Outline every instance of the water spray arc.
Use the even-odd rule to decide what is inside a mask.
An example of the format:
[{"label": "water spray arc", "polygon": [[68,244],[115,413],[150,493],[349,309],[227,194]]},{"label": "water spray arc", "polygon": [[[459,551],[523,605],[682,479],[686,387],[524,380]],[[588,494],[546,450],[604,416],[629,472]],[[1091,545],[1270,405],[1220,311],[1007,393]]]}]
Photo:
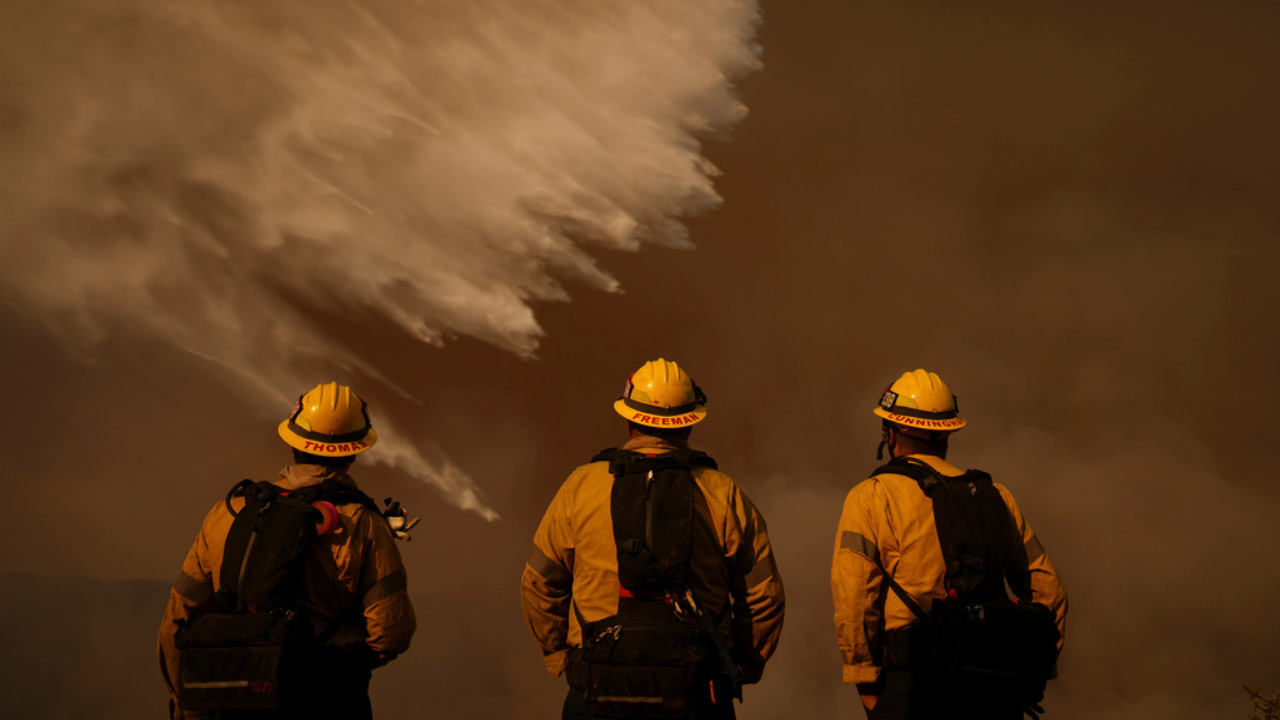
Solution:
[{"label": "water spray arc", "polygon": [[[466,335],[530,357],[542,333],[529,303],[569,298],[560,281],[571,277],[612,292],[618,284],[591,256],[590,249],[689,244],[679,219],[715,206],[714,170],[701,154],[701,138],[727,132],[746,112],[732,84],[758,66],[758,4],[749,0],[565,3],[506,0],[440,0],[420,4],[367,0],[304,7],[281,0],[183,3],[18,0],[0,7],[0,23],[29,30],[0,50],[0,64],[8,73],[0,101],[0,151],[10,169],[0,185],[0,300],[89,357],[107,335],[121,331],[161,340],[227,368],[251,403],[275,409],[287,393],[316,380],[297,374],[303,361],[396,384],[361,348],[333,340],[316,317],[376,316],[428,346]],[[477,485],[453,464],[380,419],[386,440],[379,458],[440,489],[455,505],[494,517]]]}]

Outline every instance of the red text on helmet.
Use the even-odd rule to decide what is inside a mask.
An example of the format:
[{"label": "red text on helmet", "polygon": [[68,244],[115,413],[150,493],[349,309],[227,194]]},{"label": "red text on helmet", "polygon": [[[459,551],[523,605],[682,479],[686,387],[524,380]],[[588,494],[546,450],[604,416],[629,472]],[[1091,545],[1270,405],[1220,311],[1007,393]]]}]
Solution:
[{"label": "red text on helmet", "polygon": [[362,451],[368,447],[367,443],[356,441],[358,442],[332,444],[318,443],[310,441],[304,441],[303,451],[329,452],[356,453]]},{"label": "red text on helmet", "polygon": [[653,416],[637,412],[630,419],[635,422],[646,425],[653,426],[680,426],[697,423],[699,418],[697,414],[692,414],[680,416],[666,417]]}]

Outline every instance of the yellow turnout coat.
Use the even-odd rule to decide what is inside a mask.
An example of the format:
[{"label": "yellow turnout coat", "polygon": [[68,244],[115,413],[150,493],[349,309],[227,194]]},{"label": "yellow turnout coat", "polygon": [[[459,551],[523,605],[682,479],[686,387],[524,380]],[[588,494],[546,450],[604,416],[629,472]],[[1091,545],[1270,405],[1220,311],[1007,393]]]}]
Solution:
[{"label": "yellow turnout coat", "polygon": [[[329,644],[364,643],[375,653],[377,665],[384,664],[407,649],[417,624],[406,588],[406,573],[389,526],[382,517],[357,503],[339,505],[339,527],[312,542],[304,571],[305,595],[299,599],[299,607],[308,615],[319,633],[341,616],[346,623]],[[176,695],[180,653],[173,642],[179,623],[210,604],[215,592],[221,588],[221,568],[225,541],[234,519],[221,500],[209,512],[173,586],[158,637],[158,653],[162,674],[171,694],[171,713],[174,718],[183,717]],[[313,465],[293,465],[282,469],[277,485],[288,490],[299,489],[330,480],[356,488],[355,482],[347,473]],[[231,500],[237,511],[244,505],[243,497]]]},{"label": "yellow turnout coat", "polygon": [[[533,549],[522,575],[522,597],[525,619],[542,651],[548,672],[556,677],[565,670],[569,648],[582,646],[578,615],[590,623],[617,613],[620,587],[617,572],[617,556],[610,505],[613,481],[607,462],[595,462],[576,469],[560,488],[536,531]],[[757,682],[780,637],[785,603],[783,585],[775,564],[764,519],[743,491],[726,474],[704,467],[694,467],[691,472],[702,501],[695,493],[695,511],[704,522],[695,522],[689,581],[695,596],[706,605],[749,682]],[[631,439],[622,449],[657,454],[678,448],[657,438],[642,436]]]},{"label": "yellow turnout coat", "polygon": [[[913,624],[919,619],[884,582],[884,569],[927,613],[934,599],[945,597],[945,563],[937,535],[932,503],[912,477],[885,472],[861,482],[847,494],[836,536],[831,578],[837,636],[844,663],[843,678],[846,683],[873,683],[881,676],[875,652],[883,633]],[[1042,603],[1054,611],[1059,631],[1065,636],[1067,597],[1057,571],[1007,488],[994,482],[1005,503],[1026,550],[1026,566],[1010,565],[1005,578],[1018,600]],[[960,476],[964,472],[936,456],[912,455],[946,476]]]}]

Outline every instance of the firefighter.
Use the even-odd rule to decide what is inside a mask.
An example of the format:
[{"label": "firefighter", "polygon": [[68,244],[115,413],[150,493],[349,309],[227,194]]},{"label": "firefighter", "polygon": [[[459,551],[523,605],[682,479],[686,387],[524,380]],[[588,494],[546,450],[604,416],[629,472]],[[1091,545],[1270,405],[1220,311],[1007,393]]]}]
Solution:
[{"label": "firefighter", "polygon": [[[988,720],[1014,720],[1039,699],[1044,683],[1028,691],[979,676],[942,670],[933,659],[943,653],[936,636],[924,631],[932,605],[955,591],[951,581],[956,565],[948,569],[939,537],[933,501],[919,480],[891,470],[892,462],[848,492],[839,523],[832,567],[832,588],[838,644],[843,656],[843,681],[855,685],[871,720],[929,717],[984,718]],[[966,426],[950,388],[935,374],[920,369],[904,374],[885,391],[874,413],[882,419],[882,439],[877,458],[886,446],[896,463],[931,468],[940,481],[967,474],[946,460],[950,435]],[[990,567],[1003,567],[1003,577],[990,578],[987,592],[1006,602],[1005,581],[1020,603],[1041,603],[1047,632],[1048,665],[1052,665],[1065,631],[1067,598],[1056,569],[1007,488],[991,482],[1008,513],[991,515],[1002,523],[1010,556]],[[925,478],[933,473],[913,471]]]},{"label": "firefighter", "polygon": [[[406,588],[406,574],[391,526],[360,491],[348,471],[357,455],[372,448],[378,437],[369,422],[366,405],[350,388],[334,383],[322,384],[301,396],[288,418],[279,425],[278,434],[292,449],[293,463],[283,468],[275,485],[285,491],[298,491],[325,483],[343,498],[358,497],[365,502],[335,502],[327,523],[336,523],[336,529],[310,543],[303,558],[303,593],[295,603],[310,620],[318,636],[328,636],[323,646],[308,653],[301,706],[270,712],[229,710],[200,712],[182,709],[178,694],[181,653],[174,641],[179,628],[213,608],[216,593],[222,588],[220,571],[233,516],[221,498],[207,515],[172,590],[159,633],[158,652],[161,671],[170,693],[171,718],[313,718],[317,717],[372,718],[368,689],[371,670],[385,664],[407,649],[417,624]],[[237,510],[245,505],[243,498],[230,501]]]},{"label": "firefighter", "polygon": [[[522,576],[522,602],[526,621],[540,648],[547,670],[555,678],[568,671],[569,688],[562,715],[565,720],[591,718],[587,698],[570,665],[582,658],[583,626],[617,615],[623,603],[649,603],[663,613],[681,602],[668,587],[648,594],[621,587],[611,502],[616,481],[609,461],[600,460],[578,467],[561,486],[536,531],[533,548]],[[784,593],[763,517],[740,487],[726,475],[707,465],[691,465],[692,530],[688,535],[688,589],[700,605],[703,621],[722,642],[725,672],[737,672],[738,682],[756,683],[777,644],[783,623]],[[620,458],[671,458],[680,453],[692,453],[688,442],[693,426],[706,418],[705,396],[681,367],[662,358],[646,363],[629,377],[621,397],[612,406],[625,419],[628,439],[620,450]],[[687,706],[708,718],[734,718],[732,690],[717,681],[702,685]]]}]

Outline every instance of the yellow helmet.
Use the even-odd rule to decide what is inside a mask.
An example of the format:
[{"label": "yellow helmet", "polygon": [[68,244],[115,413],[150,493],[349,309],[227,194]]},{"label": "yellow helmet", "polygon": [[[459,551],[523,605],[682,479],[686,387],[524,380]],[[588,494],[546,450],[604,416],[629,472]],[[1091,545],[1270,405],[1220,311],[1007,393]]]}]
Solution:
[{"label": "yellow helmet", "polygon": [[879,405],[873,410],[876,415],[898,425],[932,431],[949,432],[959,430],[965,426],[965,420],[959,417],[956,397],[938,375],[921,369],[905,373],[883,392]]},{"label": "yellow helmet", "polygon": [[706,415],[706,397],[685,371],[674,362],[660,358],[646,363],[629,376],[621,396],[614,404],[615,411],[627,420],[645,426],[661,428],[676,428],[690,426],[703,420]]},{"label": "yellow helmet", "polygon": [[291,447],[313,455],[328,457],[341,457],[355,455],[369,449],[377,442],[377,435],[369,423],[366,403],[348,387],[333,383],[319,385],[301,397],[288,418],[278,428],[279,435]]}]

